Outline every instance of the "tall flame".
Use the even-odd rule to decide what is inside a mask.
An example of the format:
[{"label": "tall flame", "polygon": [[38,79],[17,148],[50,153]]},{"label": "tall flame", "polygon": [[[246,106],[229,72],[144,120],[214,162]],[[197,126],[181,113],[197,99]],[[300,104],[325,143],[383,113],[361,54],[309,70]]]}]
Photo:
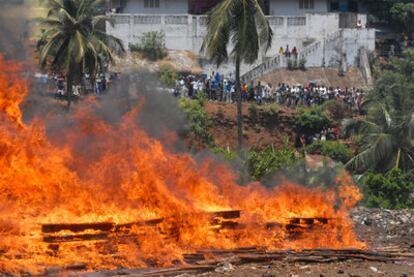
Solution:
[{"label": "tall flame", "polygon": [[[248,246],[259,246],[269,249],[298,249],[318,247],[342,248],[347,247],[365,247],[356,238],[347,212],[362,196],[346,175],[338,177],[338,190],[311,189],[286,181],[269,190],[256,183],[244,187],[237,185],[237,175],[224,165],[212,160],[206,160],[200,165],[190,155],[173,153],[164,147],[158,140],[151,138],[135,122],[137,110],[125,115],[119,124],[110,126],[86,108],[77,110],[73,116],[75,122],[69,131],[62,131],[62,140],[71,142],[61,147],[51,142],[46,136],[44,123],[38,119],[29,124],[24,124],[19,106],[28,92],[27,82],[19,78],[20,70],[19,65],[0,58],[0,214],[0,252],[0,272],[38,271],[49,265],[63,265],[78,262],[86,262],[91,270],[122,266],[137,267],[153,264],[165,266],[182,259],[182,254],[191,252],[201,248],[219,248],[226,249]],[[152,219],[164,219],[156,226],[133,226],[125,237],[113,237],[108,241],[94,241],[63,243],[59,246],[59,251],[51,251],[51,245],[42,241],[41,224],[54,223],[78,223],[111,222],[117,224],[143,221]],[[285,223],[290,218],[329,218],[334,220],[317,230],[308,230],[294,240],[285,228],[265,228],[268,223]],[[214,228],[208,215],[212,211],[242,210],[240,224],[243,228]],[[58,233],[63,236],[73,234],[68,230]]]}]

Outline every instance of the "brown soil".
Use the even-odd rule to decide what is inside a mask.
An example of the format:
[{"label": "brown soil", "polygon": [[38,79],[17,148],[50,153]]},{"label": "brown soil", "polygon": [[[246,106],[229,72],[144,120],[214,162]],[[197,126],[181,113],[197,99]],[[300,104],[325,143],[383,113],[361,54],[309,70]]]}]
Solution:
[{"label": "brown soil", "polygon": [[[412,265],[404,265],[399,264],[361,261],[349,260],[349,261],[330,263],[300,263],[292,264],[281,261],[277,261],[266,264],[251,264],[238,267],[233,271],[228,273],[207,273],[198,276],[220,277],[218,276],[251,277],[335,277],[372,277],[376,276],[399,277],[409,277],[414,276],[414,269]],[[185,275],[188,277],[193,275]]]},{"label": "brown soil", "polygon": [[[243,104],[243,119],[244,147],[249,148],[255,147],[262,148],[268,145],[272,144],[278,147],[282,147],[287,137],[291,143],[294,143],[296,135],[294,128],[295,124],[293,115],[295,111],[282,106],[274,105],[266,105],[260,106],[249,104]],[[237,108],[235,104],[229,104],[213,102],[206,103],[206,109],[213,122],[210,132],[212,133],[215,143],[223,147],[229,147],[235,150],[237,143]]]},{"label": "brown soil", "polygon": [[297,71],[281,70],[277,70],[258,79],[264,82],[269,82],[276,86],[279,83],[283,83],[291,85],[302,84],[307,84],[312,81],[316,81],[318,84],[328,86],[346,88],[346,87],[351,88],[353,87],[358,88],[366,88],[367,86],[366,82],[360,70],[353,68],[348,71],[344,76],[338,76],[338,69],[334,68],[310,68],[305,71],[295,70]]}]

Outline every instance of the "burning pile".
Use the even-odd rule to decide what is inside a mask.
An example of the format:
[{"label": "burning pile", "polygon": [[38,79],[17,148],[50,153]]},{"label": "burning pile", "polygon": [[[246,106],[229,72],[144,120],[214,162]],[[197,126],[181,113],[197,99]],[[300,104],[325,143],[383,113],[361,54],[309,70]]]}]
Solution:
[{"label": "burning pile", "polygon": [[190,155],[173,153],[139,127],[135,120],[139,113],[137,109],[125,115],[119,125],[108,124],[93,114],[88,106],[73,112],[71,128],[63,130],[58,141],[71,142],[61,146],[46,136],[45,125],[40,118],[28,124],[23,123],[19,106],[28,92],[27,83],[20,79],[19,65],[0,58],[0,211],[3,215],[0,221],[0,272],[41,271],[45,266],[86,263],[89,270],[120,267],[166,266],[179,262],[185,262],[184,255],[202,249],[228,249],[256,246],[269,250],[285,249],[365,247],[355,237],[348,211],[362,196],[346,174],[338,178],[337,190],[311,189],[286,181],[270,190],[256,183],[245,187],[236,184],[237,176],[226,166],[212,160],[206,160],[200,165]]}]

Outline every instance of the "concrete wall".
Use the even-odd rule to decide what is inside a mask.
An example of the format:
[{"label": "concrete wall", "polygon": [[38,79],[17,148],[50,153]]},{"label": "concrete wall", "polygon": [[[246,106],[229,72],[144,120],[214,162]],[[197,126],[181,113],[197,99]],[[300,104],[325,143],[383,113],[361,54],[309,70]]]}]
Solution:
[{"label": "concrete wall", "polygon": [[[339,29],[339,13],[309,13],[302,16],[269,16],[268,20],[274,32],[272,46],[270,50],[262,55],[254,65],[242,65],[242,73],[247,71],[271,57],[277,55],[279,47],[289,45],[291,50],[296,45],[300,54],[305,57],[308,62],[308,66],[336,66],[342,58],[350,66],[355,66],[358,59],[358,52],[361,46],[370,51],[375,50],[375,31],[371,29]],[[188,50],[199,54],[206,31],[206,16],[159,14],[150,15],[128,14],[111,14],[115,21],[115,27],[107,26],[107,32],[120,38],[127,47],[129,43],[139,43],[145,32],[156,31],[164,31],[167,48],[177,50]],[[366,22],[366,15],[357,15],[362,21]]]},{"label": "concrete wall", "polygon": [[[202,41],[206,31],[206,16],[182,15],[178,14],[174,15],[170,15],[157,14],[151,15],[129,14],[113,14],[112,16],[115,20],[115,27],[107,26],[107,31],[112,34],[122,39],[126,44],[139,42],[145,32],[154,31],[163,31],[166,36],[166,42],[167,48],[177,50],[190,50],[197,53],[201,47]],[[284,47],[288,44],[291,47],[295,46],[301,48],[338,30],[339,26],[339,13],[309,13],[303,16],[269,16],[268,20],[274,32],[274,37],[271,51],[275,54],[280,46]],[[365,18],[362,14],[360,17]]]},{"label": "concrete wall", "polygon": [[320,12],[320,13],[329,11],[328,10],[328,5],[327,0],[314,0],[314,8],[312,9],[300,9],[299,0],[271,0],[270,3],[270,14],[273,15],[278,15],[282,16],[289,15],[305,15],[306,13],[313,12]]},{"label": "concrete wall", "polygon": [[134,14],[187,14],[189,9],[188,0],[160,0],[160,8],[144,8],[144,0],[129,0],[125,2],[126,4],[122,11],[123,13]]}]

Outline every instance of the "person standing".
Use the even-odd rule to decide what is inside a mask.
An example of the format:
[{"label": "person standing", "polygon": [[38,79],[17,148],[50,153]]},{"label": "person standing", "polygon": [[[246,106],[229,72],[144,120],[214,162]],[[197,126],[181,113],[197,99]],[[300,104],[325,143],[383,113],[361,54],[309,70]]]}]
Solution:
[{"label": "person standing", "polygon": [[97,73],[95,82],[94,91],[95,95],[100,95],[101,93],[101,80],[102,82],[100,75],[98,74]]},{"label": "person standing", "polygon": [[249,89],[246,83],[243,83],[242,90],[242,100],[243,102],[247,102],[248,100],[248,91]]},{"label": "person standing", "polygon": [[298,51],[296,46],[294,46],[294,48],[292,50],[292,54],[294,58],[295,62],[297,62],[298,58]]},{"label": "person standing", "polygon": [[285,49],[285,54],[286,58],[290,58],[291,54],[291,53],[289,49],[289,45],[287,45]]}]

